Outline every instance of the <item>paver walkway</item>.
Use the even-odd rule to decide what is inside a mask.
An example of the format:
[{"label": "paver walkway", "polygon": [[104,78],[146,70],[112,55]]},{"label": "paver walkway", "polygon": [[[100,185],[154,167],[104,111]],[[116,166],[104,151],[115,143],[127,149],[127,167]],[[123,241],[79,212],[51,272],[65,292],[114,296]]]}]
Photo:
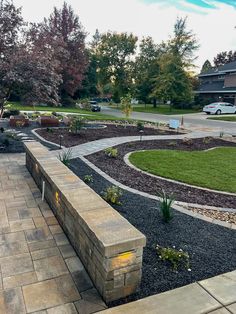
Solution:
[{"label": "paver walkway", "polygon": [[104,304],[93,285],[83,266],[62,230],[47,203],[41,200],[41,194],[27,170],[25,166],[25,154],[8,155],[0,154],[0,271],[0,314],[22,314],[26,313],[49,314],[74,314],[78,313],[83,314],[95,313],[106,308]]},{"label": "paver walkway", "polygon": [[[78,145],[72,147],[71,155],[71,159],[92,154],[105,149],[109,147],[112,147],[117,145],[134,141],[140,141],[140,136],[125,136],[123,137],[119,137],[107,138],[94,141]],[[209,136],[219,136],[219,132],[201,132],[197,131],[195,132],[191,132],[187,134],[160,135],[156,135],[142,136],[142,140],[169,140],[182,139],[186,137],[194,139],[195,138],[201,138]],[[62,152],[61,150],[55,150],[51,153],[57,156]],[[68,148],[64,148],[63,151],[67,151],[70,149]]]},{"label": "paver walkway", "polygon": [[126,304],[121,306],[102,311],[101,314],[142,314],[146,313],[151,314],[236,314],[236,271],[234,271],[198,282],[176,289],[163,293],[142,299],[135,302]]}]

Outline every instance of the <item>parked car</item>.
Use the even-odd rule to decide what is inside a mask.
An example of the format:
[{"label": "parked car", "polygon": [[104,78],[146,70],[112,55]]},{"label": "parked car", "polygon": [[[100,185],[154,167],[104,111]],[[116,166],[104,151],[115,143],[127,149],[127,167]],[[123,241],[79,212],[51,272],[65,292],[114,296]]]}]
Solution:
[{"label": "parked car", "polygon": [[214,102],[216,103],[212,103],[206,106],[204,106],[203,111],[204,112],[208,114],[218,114],[216,115],[224,114],[236,114],[236,106],[230,103],[222,102]]},{"label": "parked car", "polygon": [[101,107],[97,104],[97,101],[90,101],[91,111],[96,112],[100,112],[101,111]]}]

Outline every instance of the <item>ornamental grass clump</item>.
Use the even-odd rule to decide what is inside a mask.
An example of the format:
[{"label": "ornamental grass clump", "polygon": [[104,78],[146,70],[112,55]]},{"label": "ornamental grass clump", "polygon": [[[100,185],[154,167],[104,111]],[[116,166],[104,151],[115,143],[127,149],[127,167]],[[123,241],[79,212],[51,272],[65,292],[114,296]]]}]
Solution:
[{"label": "ornamental grass clump", "polygon": [[171,194],[170,196],[166,194],[166,193],[163,189],[162,192],[159,194],[160,198],[160,208],[161,212],[164,222],[168,223],[171,219],[172,221],[173,215],[172,209],[171,207],[174,202],[175,201],[173,196]]},{"label": "ornamental grass clump", "polygon": [[68,150],[62,151],[63,152],[59,153],[58,158],[62,163],[68,167],[70,163],[70,160],[72,156],[72,150],[70,147]]},{"label": "ornamental grass clump", "polygon": [[167,261],[171,264],[173,271],[177,272],[178,270],[181,266],[185,268],[189,271],[191,271],[190,266],[189,258],[189,254],[183,251],[182,249],[176,250],[175,247],[171,248],[172,247],[162,247],[158,245],[157,245],[156,249],[159,257],[162,261]]},{"label": "ornamental grass clump", "polygon": [[119,187],[115,186],[110,186],[103,192],[102,193],[103,198],[108,202],[112,204],[119,205],[121,205],[120,198],[122,197],[123,193],[121,189]]}]

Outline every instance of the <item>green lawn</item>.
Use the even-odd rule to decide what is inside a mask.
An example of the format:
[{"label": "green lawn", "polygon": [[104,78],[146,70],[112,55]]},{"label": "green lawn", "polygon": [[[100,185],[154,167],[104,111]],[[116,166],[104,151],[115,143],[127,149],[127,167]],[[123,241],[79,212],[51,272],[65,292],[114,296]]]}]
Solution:
[{"label": "green lawn", "polygon": [[236,116],[224,116],[220,117],[210,117],[206,119],[213,120],[228,121],[232,122],[236,122]]},{"label": "green lawn", "polygon": [[236,193],[236,148],[218,148],[208,151],[197,151],[191,152],[171,150],[154,150],[142,152],[136,152],[130,155],[130,162],[140,169],[153,174],[198,186],[218,190]]},{"label": "green lawn", "polygon": [[118,118],[113,116],[105,115],[99,112],[98,113],[84,110],[76,108],[60,107],[55,107],[31,106],[24,106],[18,103],[12,102],[10,104],[9,102],[10,107],[6,109],[14,109],[22,111],[46,111],[51,112],[53,111],[58,113],[62,112],[66,112],[69,114],[78,113],[87,115],[86,118],[88,120],[114,120],[127,120],[123,118]]},{"label": "green lawn", "polygon": [[[158,105],[158,107],[157,108],[153,108],[153,105],[149,104],[145,105],[136,105],[133,107],[133,111],[138,112],[152,113],[170,115],[177,115],[193,113],[199,112],[199,110],[191,109],[178,109],[172,108],[171,112],[169,106],[163,105]],[[116,105],[111,106],[116,109],[121,109],[120,105],[116,106]]]}]

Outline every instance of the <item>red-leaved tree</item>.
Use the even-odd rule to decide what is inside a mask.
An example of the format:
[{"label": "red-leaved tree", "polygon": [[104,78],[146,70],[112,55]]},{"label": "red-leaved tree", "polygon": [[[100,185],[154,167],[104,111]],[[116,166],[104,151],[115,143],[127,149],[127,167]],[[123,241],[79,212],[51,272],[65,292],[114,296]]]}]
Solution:
[{"label": "red-leaved tree", "polygon": [[55,9],[48,19],[44,19],[43,23],[37,25],[33,25],[31,31],[35,33],[35,45],[39,47],[39,49],[44,49],[45,46],[50,48],[53,53],[54,58],[57,62],[57,73],[62,76],[62,81],[59,90],[60,96],[64,97],[68,95],[73,97],[75,93],[82,85],[88,63],[85,45],[85,40],[86,34],[79,20],[79,17],[74,12],[71,6],[64,3],[62,9],[53,8]]},{"label": "red-leaved tree", "polygon": [[1,0],[0,3],[0,117],[3,114],[4,106],[16,87],[20,89],[21,98],[28,104],[34,104],[40,102],[44,102],[53,104],[57,104],[59,100],[58,91],[59,84],[61,83],[61,76],[56,72],[58,64],[57,64],[49,47],[44,46],[44,51],[38,49],[33,43],[32,33],[28,31],[21,15],[21,8],[16,8],[12,2],[7,0]]}]

